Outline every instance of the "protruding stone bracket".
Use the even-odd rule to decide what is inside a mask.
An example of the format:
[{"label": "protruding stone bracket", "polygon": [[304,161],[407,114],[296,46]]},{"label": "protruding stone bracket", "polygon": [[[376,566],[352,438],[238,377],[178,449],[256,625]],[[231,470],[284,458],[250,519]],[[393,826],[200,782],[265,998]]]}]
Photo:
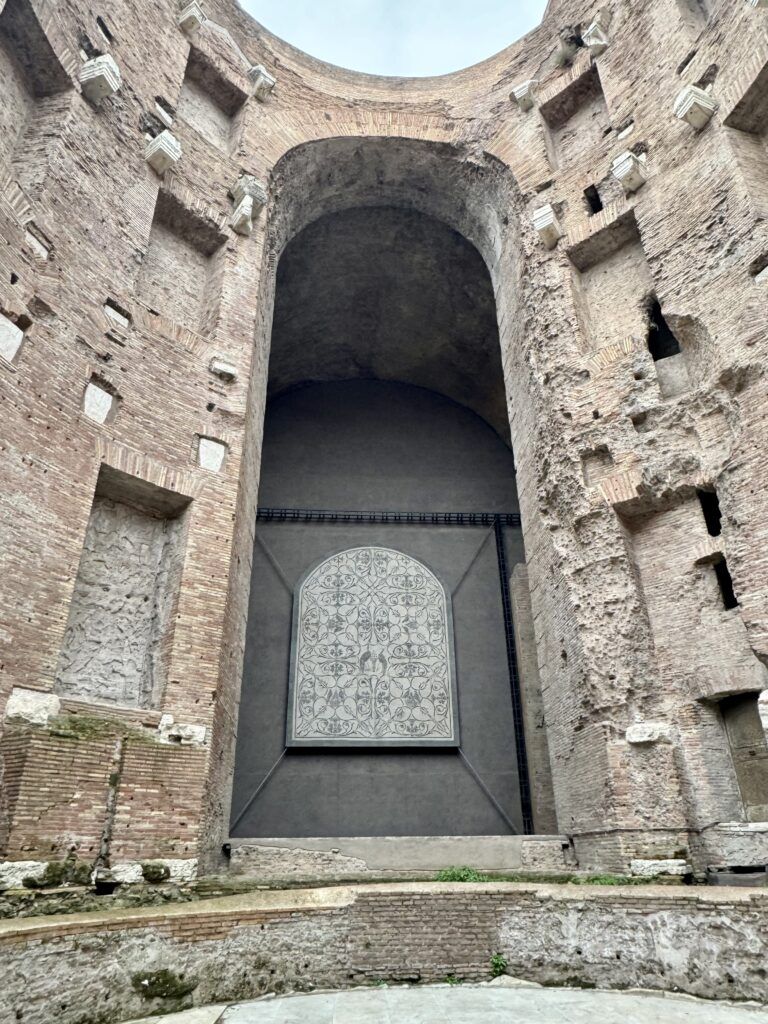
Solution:
[{"label": "protruding stone bracket", "polygon": [[214,356],[209,363],[209,371],[220,378],[227,383],[231,383],[237,380],[238,376],[238,371],[236,366],[224,358],[219,356]]},{"label": "protruding stone bracket", "polygon": [[81,69],[79,79],[83,95],[96,106],[104,99],[115,94],[121,87],[122,81],[119,69],[113,57],[109,54],[105,54],[87,61]]},{"label": "protruding stone bracket", "polygon": [[61,702],[59,697],[55,694],[15,687],[12,691],[5,708],[5,721],[21,720],[34,725],[47,726],[50,719],[58,716],[61,710]]},{"label": "protruding stone bracket", "polygon": [[694,85],[687,85],[678,95],[674,104],[674,113],[677,118],[685,121],[692,126],[695,130],[700,131],[706,126],[718,108],[718,102],[706,91]]},{"label": "protruding stone bracket", "polygon": [[178,23],[182,30],[189,34],[197,30],[204,24],[207,19],[201,5],[195,0],[184,5],[179,16]]},{"label": "protruding stone bracket", "polygon": [[628,149],[613,160],[611,170],[614,178],[619,181],[627,195],[637,192],[647,182],[647,171],[644,159]]},{"label": "protruding stone bracket", "polygon": [[607,48],[610,42],[608,32],[612,18],[610,8],[603,7],[598,12],[582,36],[585,45],[593,58],[600,56]]},{"label": "protruding stone bracket", "polygon": [[145,151],[145,159],[160,177],[180,160],[182,153],[181,145],[174,135],[167,129],[149,141]]},{"label": "protruding stone bracket", "polygon": [[249,236],[253,228],[253,219],[254,205],[252,197],[246,195],[237,205],[234,211],[230,222],[233,230],[238,234],[245,236]]},{"label": "protruding stone bracket", "polygon": [[537,209],[533,213],[533,226],[541,241],[547,249],[551,250],[555,248],[559,240],[563,237],[564,232],[555,210],[550,203]]},{"label": "protruding stone bracket", "polygon": [[266,68],[261,65],[257,65],[250,68],[249,75],[253,85],[253,94],[258,101],[262,102],[266,100],[272,92],[276,85],[276,78],[268,72]]},{"label": "protruding stone bracket", "polygon": [[536,91],[539,83],[537,79],[531,79],[522,82],[512,88],[510,95],[510,100],[518,105],[521,111],[525,112],[530,110],[534,107],[536,99]]}]

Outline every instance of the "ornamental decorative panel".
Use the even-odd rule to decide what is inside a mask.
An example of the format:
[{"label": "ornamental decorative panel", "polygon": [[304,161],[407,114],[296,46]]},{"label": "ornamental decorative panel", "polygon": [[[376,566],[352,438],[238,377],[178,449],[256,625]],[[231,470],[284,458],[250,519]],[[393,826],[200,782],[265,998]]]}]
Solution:
[{"label": "ornamental decorative panel", "polygon": [[287,746],[459,746],[450,598],[439,580],[424,564],[398,550],[369,546],[343,551],[325,560],[305,577],[295,594],[287,737]]}]

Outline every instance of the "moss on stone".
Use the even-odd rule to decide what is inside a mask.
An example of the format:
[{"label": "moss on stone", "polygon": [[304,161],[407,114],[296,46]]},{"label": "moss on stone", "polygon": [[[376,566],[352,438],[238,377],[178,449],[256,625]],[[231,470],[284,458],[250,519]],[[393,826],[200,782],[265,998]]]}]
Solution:
[{"label": "moss on stone", "polygon": [[146,999],[181,1000],[192,993],[199,986],[199,981],[194,978],[187,978],[182,974],[178,974],[167,969],[163,969],[156,971],[146,971],[134,973],[131,977],[131,982],[134,989]]},{"label": "moss on stone", "polygon": [[85,886],[90,883],[91,869],[90,865],[84,862],[76,860],[73,856],[69,856],[63,861],[52,861],[47,863],[42,876],[38,877],[27,876],[22,881],[23,886],[28,889],[49,889],[58,888],[67,884],[79,886]]},{"label": "moss on stone", "polygon": [[159,862],[146,862],[141,864],[143,877],[145,881],[151,884],[158,884],[167,881],[170,876],[170,870],[167,865]]}]

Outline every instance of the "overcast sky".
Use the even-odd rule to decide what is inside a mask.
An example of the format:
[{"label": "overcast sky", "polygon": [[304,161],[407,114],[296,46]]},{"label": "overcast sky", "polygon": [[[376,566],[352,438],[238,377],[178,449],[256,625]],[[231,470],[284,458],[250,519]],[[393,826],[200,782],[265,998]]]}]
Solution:
[{"label": "overcast sky", "polygon": [[314,56],[343,67],[375,74],[413,76],[444,74],[469,66],[496,53],[532,29],[541,21],[547,0],[240,0],[243,6],[270,31]]}]

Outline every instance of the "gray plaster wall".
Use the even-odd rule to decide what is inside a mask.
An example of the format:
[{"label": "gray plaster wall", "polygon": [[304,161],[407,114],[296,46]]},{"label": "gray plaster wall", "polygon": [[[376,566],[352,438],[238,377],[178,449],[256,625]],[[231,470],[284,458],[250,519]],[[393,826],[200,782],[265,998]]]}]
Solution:
[{"label": "gray plaster wall", "polygon": [[63,695],[124,706],[151,706],[163,684],[163,653],[180,571],[182,520],[153,515],[97,492],[92,506],[56,676],[56,690]]},{"label": "gray plaster wall", "polygon": [[[254,549],[251,601],[239,724],[231,835],[244,838],[321,836],[494,835],[521,829],[518,777],[496,549],[492,527],[260,523]],[[378,544],[404,551],[428,565],[452,595],[462,753],[505,813],[500,813],[457,750],[290,750],[283,758],[291,639],[293,590],[308,568],[337,551],[364,544]],[[497,434],[471,411],[441,396],[410,386],[360,381],[299,388],[271,402],[267,413],[260,503],[262,507],[427,511],[517,511],[513,456]],[[507,530],[509,567],[524,559],[520,531]]]}]

